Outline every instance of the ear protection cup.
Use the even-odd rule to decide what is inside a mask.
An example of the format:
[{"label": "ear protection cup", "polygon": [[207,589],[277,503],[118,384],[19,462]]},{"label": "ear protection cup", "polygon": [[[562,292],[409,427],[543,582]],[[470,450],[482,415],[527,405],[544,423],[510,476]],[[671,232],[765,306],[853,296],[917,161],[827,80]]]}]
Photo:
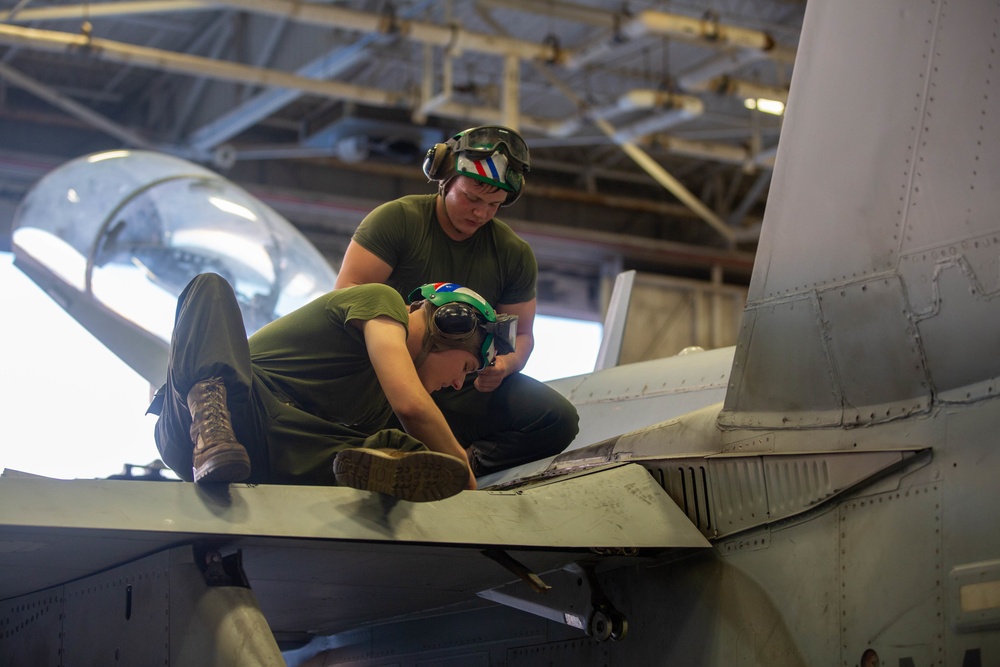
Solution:
[{"label": "ear protection cup", "polygon": [[444,176],[443,171],[452,152],[451,148],[448,144],[438,143],[427,151],[423,164],[423,171],[426,177],[430,180],[439,180]]}]

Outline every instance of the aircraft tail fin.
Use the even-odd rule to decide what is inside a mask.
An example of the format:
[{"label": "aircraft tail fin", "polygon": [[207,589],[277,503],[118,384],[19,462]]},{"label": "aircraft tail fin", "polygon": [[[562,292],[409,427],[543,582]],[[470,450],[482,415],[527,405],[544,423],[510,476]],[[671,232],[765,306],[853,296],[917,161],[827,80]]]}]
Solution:
[{"label": "aircraft tail fin", "polygon": [[905,0],[876,3],[852,0],[819,3],[806,14],[759,248],[721,422],[721,426],[763,428],[866,425],[924,412],[939,403],[976,401],[1000,392],[1000,273],[997,268],[1000,245],[1000,188],[1000,67],[999,8],[995,3],[930,1],[919,6]]},{"label": "aircraft tail fin", "polygon": [[620,363],[621,352],[632,288],[635,279],[636,271],[632,270],[617,274],[604,323],[602,338],[597,357],[594,370],[598,371],[616,366]]}]

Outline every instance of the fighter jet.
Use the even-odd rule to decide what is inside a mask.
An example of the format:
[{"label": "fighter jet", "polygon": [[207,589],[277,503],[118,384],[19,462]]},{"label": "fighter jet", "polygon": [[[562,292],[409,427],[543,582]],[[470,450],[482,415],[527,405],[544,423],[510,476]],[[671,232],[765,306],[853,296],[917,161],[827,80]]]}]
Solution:
[{"label": "fighter jet", "polygon": [[[629,365],[607,362],[592,374],[553,382],[581,411],[581,435],[561,456],[484,477],[477,491],[418,506],[351,489],[234,485],[218,491],[183,483],[0,478],[0,659],[4,664],[335,665],[592,665],[979,666],[1000,664],[1000,447],[1000,220],[1000,93],[1000,5],[972,0],[809,0],[759,246],[737,346]],[[109,219],[102,242],[121,248],[131,231]]]}]

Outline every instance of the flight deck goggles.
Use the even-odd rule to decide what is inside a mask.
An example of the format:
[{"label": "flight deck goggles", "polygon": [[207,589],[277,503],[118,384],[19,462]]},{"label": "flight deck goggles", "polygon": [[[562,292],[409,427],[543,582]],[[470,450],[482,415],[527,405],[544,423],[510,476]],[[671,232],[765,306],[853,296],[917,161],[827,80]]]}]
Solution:
[{"label": "flight deck goggles", "polygon": [[515,352],[518,316],[498,313],[476,292],[452,283],[436,283],[425,285],[410,292],[408,301],[412,303],[421,298],[426,299],[436,307],[432,316],[432,336],[459,348],[466,348],[463,344],[472,341],[480,331],[484,334],[482,345],[478,346],[479,370],[493,364],[497,355]]},{"label": "flight deck goggles", "polygon": [[501,126],[484,126],[468,129],[456,135],[452,138],[454,154],[465,153],[477,159],[483,159],[492,156],[494,152],[501,151],[514,164],[510,165],[521,171],[528,171],[530,167],[530,159],[527,145],[517,132]]},{"label": "flight deck goggles", "polygon": [[487,321],[481,312],[469,304],[460,302],[450,302],[436,308],[433,315],[434,334],[440,338],[458,344],[472,339],[480,332],[486,333],[478,355],[479,371],[495,363],[496,356],[513,352],[515,348],[517,316],[498,314],[496,321]]}]

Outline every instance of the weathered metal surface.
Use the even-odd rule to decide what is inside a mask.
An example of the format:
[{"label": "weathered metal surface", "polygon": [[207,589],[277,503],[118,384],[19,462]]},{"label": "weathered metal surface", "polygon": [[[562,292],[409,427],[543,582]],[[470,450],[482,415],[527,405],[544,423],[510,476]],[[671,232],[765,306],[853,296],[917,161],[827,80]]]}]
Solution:
[{"label": "weathered metal surface", "polygon": [[260,538],[322,539],[335,551],[337,541],[560,549],[568,550],[604,547],[708,546],[704,539],[645,470],[637,466],[622,466],[558,482],[510,492],[476,491],[433,503],[407,503],[374,493],[339,487],[239,486],[210,490],[192,484],[26,478],[0,478],[0,598],[36,591],[131,559],[170,545],[208,536],[220,541]]},{"label": "weathered metal surface", "polygon": [[803,34],[809,46],[799,52],[760,244],[723,419],[727,425],[753,427],[852,426],[925,413],[934,402],[969,402],[1000,394],[1000,314],[998,260],[1000,193],[995,180],[1000,168],[1000,95],[994,92],[1000,57],[996,4],[983,2],[884,3],[863,7],[826,3],[812,8]]}]

